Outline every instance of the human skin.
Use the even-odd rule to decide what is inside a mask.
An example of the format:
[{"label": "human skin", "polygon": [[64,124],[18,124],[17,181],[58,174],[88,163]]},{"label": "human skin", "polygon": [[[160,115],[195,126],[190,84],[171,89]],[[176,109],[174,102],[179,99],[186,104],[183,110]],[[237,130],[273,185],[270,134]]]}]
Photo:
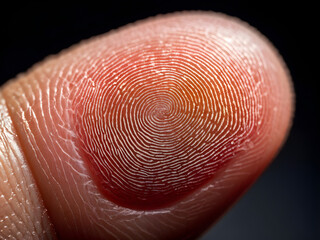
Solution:
[{"label": "human skin", "polygon": [[210,12],[185,12],[151,18],[83,42],[55,56],[50,57],[1,88],[0,162],[2,166],[0,192],[0,237],[4,238],[65,239],[192,239],[198,236],[219,218],[254,181],[276,155],[284,141],[290,127],[293,109],[293,92],[289,74],[283,61],[273,46],[256,30],[237,19]]}]

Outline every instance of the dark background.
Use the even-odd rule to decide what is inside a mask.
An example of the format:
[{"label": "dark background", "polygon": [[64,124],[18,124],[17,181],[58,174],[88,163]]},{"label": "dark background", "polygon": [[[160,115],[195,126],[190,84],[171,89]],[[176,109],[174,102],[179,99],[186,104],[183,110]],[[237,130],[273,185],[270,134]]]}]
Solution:
[{"label": "dark background", "polygon": [[79,41],[108,31],[133,21],[161,13],[165,13],[181,10],[211,10],[225,13],[239,18],[246,21],[255,27],[268,37],[278,49],[290,69],[294,83],[296,94],[296,113],[291,133],[286,144],[276,159],[253,187],[202,239],[244,239],[248,240],[281,239],[320,239],[320,166],[318,153],[319,143],[319,126],[318,107],[316,103],[317,81],[319,81],[317,53],[319,44],[316,35],[319,31],[319,26],[316,21],[318,17],[317,8],[306,1],[302,1],[298,3],[278,1],[232,1],[228,0],[214,1],[149,1],[144,2],[134,1],[126,2],[118,1],[99,4],[91,2],[85,5],[79,4],[36,4],[28,3],[23,5],[16,3],[1,7],[0,22],[0,82],[2,83],[28,68],[48,55],[57,53],[61,50]]}]

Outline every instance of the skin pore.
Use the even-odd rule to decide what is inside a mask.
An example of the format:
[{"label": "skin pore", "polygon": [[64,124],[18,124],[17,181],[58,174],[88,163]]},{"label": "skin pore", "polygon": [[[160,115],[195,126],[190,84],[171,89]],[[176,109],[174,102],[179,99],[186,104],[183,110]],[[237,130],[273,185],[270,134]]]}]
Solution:
[{"label": "skin pore", "polygon": [[[13,224],[18,230],[2,230],[0,237],[11,235],[19,239],[30,234],[41,239],[49,238],[74,239],[191,239],[198,236],[209,226],[252,184],[274,157],[285,140],[291,121],[293,109],[293,92],[289,75],[281,58],[272,45],[256,30],[237,19],[210,12],[184,12],[147,19],[86,41],[45,60],[1,88],[1,106],[2,126],[0,163],[6,171],[0,175],[1,179],[9,179],[10,185],[0,186],[0,204],[11,207],[1,211],[0,229],[8,229]],[[16,184],[22,187],[17,195]],[[9,154],[9,148],[13,149],[15,154]]]}]

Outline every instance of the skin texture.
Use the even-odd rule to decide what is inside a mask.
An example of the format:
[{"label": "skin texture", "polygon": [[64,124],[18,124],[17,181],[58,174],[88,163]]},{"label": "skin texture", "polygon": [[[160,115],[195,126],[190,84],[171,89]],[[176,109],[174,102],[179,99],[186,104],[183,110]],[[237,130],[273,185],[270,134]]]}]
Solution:
[{"label": "skin texture", "polygon": [[49,218],[40,196],[33,177],[27,164],[18,139],[8,112],[2,95],[0,94],[0,144],[0,230],[0,239],[50,239],[54,236]]},{"label": "skin texture", "polygon": [[[191,239],[197,236],[215,221],[253,182],[274,157],[285,139],[289,127],[293,109],[292,102],[293,94],[289,75],[281,58],[269,42],[254,29],[236,19],[213,13],[192,12],[166,15],[145,20],[84,42],[42,62],[1,89],[2,108],[8,119],[7,124],[15,133],[20,164],[27,165],[31,183],[25,186],[25,192],[39,192],[31,206],[44,215],[33,211],[36,219],[42,223],[43,234],[64,239]],[[6,197],[11,190],[1,190]],[[32,181],[36,182],[34,189],[29,188]],[[54,228],[50,228],[49,216]]]}]

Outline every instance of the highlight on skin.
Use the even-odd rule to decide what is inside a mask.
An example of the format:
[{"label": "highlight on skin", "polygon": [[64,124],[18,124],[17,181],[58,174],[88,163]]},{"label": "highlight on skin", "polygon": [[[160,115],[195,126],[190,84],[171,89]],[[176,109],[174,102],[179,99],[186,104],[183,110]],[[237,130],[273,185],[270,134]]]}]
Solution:
[{"label": "highlight on skin", "polygon": [[188,12],[160,16],[141,21],[84,42],[56,56],[50,57],[4,87],[2,93],[26,158],[44,203],[58,236],[62,238],[101,239],[108,237],[112,239],[188,239],[197,236],[223,213],[257,177],[273,158],[286,137],[290,124],[293,109],[292,102],[293,93],[289,75],[284,63],[274,47],[256,30],[237,19],[214,13]]}]

